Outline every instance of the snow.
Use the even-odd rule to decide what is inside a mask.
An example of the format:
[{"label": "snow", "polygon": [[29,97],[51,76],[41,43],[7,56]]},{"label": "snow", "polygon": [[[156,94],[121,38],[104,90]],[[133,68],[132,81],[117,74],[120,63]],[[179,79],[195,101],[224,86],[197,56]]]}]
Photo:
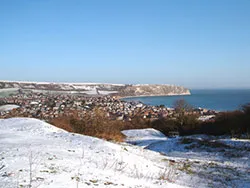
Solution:
[{"label": "snow", "polygon": [[32,186],[37,187],[60,188],[77,187],[142,187],[195,187],[250,187],[250,151],[250,141],[246,140],[232,139],[228,137],[224,136],[193,135],[184,137],[168,138],[160,132],[154,129],[142,129],[126,130],[121,132],[127,136],[126,140],[128,143],[117,143],[109,142],[93,137],[70,133],[39,120],[30,118],[13,118],[0,120],[0,187],[10,188],[15,187],[28,187],[30,179],[29,176],[31,171]]},{"label": "snow", "polygon": [[215,117],[215,115],[203,115],[205,116],[201,116],[197,119],[201,121],[206,121],[211,119]]},{"label": "snow", "polygon": [[60,88],[64,90],[72,90],[72,86],[68,84],[60,84]]},{"label": "snow", "polygon": [[116,93],[118,93],[118,91],[110,91],[98,90],[98,92],[102,95],[108,95]]},{"label": "snow", "polygon": [[18,91],[19,88],[3,88],[5,89],[0,89],[0,92],[9,92]]},{"label": "snow", "polygon": [[[162,178],[166,176],[164,169],[168,169],[169,164],[165,156],[155,152],[143,149],[140,147],[131,145],[124,143],[112,143],[93,137],[70,133],[39,120],[30,118],[13,118],[0,120],[0,187],[10,188],[15,187],[28,187],[30,183],[34,187],[58,188],[83,187],[153,187],[183,187],[174,183],[170,183]],[[153,130],[137,131],[138,135],[127,130],[128,134],[141,136],[145,135],[151,138],[163,138],[162,134]],[[175,181],[174,174],[172,176],[168,175],[169,180]]]},{"label": "snow", "polygon": [[0,106],[0,112],[9,111],[13,110],[14,109],[21,107],[17,105],[13,105],[9,104],[10,105],[4,105]]},{"label": "snow", "polygon": [[78,89],[91,90],[96,90],[96,86],[80,85],[73,85],[74,89]]},{"label": "snow", "polygon": [[162,141],[167,140],[167,138],[164,134],[157,130],[150,128],[146,129],[139,129],[125,130],[121,132],[126,136],[126,141],[129,143],[134,144],[140,146],[146,147],[153,143]]},{"label": "snow", "polygon": [[102,83],[86,82],[44,82],[28,81],[19,81],[15,80],[17,81],[0,80],[0,82],[9,83],[20,83],[35,84],[44,84],[42,85],[51,84],[58,84],[73,85],[106,85],[121,86],[125,86],[125,84],[120,84],[106,83]]},{"label": "snow", "polygon": [[[136,131],[129,130],[127,136],[128,134],[127,142],[142,146],[146,149],[158,152],[165,156],[169,159],[174,161],[177,166],[184,171],[187,175],[181,175],[176,182],[182,184],[193,187],[214,187],[218,186],[225,187],[250,187],[250,140],[245,140],[233,139],[223,136],[220,137],[204,135],[195,135],[183,137],[172,138],[164,139],[160,136],[157,142],[157,135],[149,144],[148,139],[143,139],[144,134],[139,134],[136,137]],[[145,134],[145,138],[149,135],[150,138],[150,134]],[[131,143],[131,137],[133,141]]]},{"label": "snow", "polygon": [[97,89],[93,89],[93,90],[84,91],[85,94],[92,95],[97,95],[98,94],[96,90]]},{"label": "snow", "polygon": [[38,105],[40,103],[36,101],[32,101],[31,100],[30,105]]}]

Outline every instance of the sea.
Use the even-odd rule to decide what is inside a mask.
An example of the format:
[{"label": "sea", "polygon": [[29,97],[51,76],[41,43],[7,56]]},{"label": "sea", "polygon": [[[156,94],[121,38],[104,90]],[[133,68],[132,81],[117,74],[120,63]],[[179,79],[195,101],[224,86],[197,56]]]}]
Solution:
[{"label": "sea", "polygon": [[191,95],[179,96],[157,96],[143,97],[139,97],[123,98],[123,100],[128,101],[134,101],[141,102],[148,105],[165,105],[165,107],[173,107],[175,101],[182,99],[184,99],[185,100],[195,108],[202,108],[219,111],[231,111],[240,109],[244,104],[250,103],[250,89],[205,89],[201,90],[195,89],[197,90],[191,90]]}]

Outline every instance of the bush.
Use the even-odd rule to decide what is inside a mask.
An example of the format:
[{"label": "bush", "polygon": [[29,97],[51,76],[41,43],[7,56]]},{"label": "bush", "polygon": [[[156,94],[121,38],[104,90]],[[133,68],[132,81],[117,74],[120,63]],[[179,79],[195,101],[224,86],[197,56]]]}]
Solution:
[{"label": "bush", "polygon": [[201,122],[197,120],[197,115],[190,113],[181,113],[181,119],[178,118],[178,114],[177,112],[173,118],[161,118],[151,121],[147,119],[144,119],[139,116],[134,117],[131,121],[121,121],[109,119],[106,115],[106,113],[96,108],[92,111],[86,113],[83,118],[79,118],[76,113],[69,117],[59,117],[52,120],[51,121],[52,124],[67,131],[102,138],[108,140],[123,141],[125,136],[120,132],[123,130],[130,129],[134,129],[153,128],[160,131],[167,136],[169,136],[171,132],[179,132],[180,135],[202,134],[215,135],[222,135],[226,134],[231,135],[234,137],[241,137],[242,134],[250,135],[250,104],[246,104],[248,105],[244,105],[240,111],[226,112],[218,113],[214,121]]},{"label": "bush", "polygon": [[52,120],[51,123],[56,126],[60,128],[62,128],[68,131],[86,135],[93,136],[101,138],[108,140],[122,141],[124,137],[124,136],[121,132],[121,130],[123,126],[123,122],[114,120],[111,120],[105,116],[104,112],[96,109],[92,112],[89,112],[85,115],[83,119],[78,118],[78,117],[73,115],[69,117],[59,117]]},{"label": "bush", "polygon": [[182,133],[182,135],[199,134],[205,134],[218,136],[219,135],[230,135],[233,137],[238,137],[238,138],[245,134],[249,135],[250,131],[250,105],[244,105],[241,111],[223,112],[217,114],[214,121],[210,121],[202,122],[199,123],[194,125],[193,127],[183,126]]},{"label": "bush", "polygon": [[70,118],[68,117],[58,117],[60,118],[55,118],[50,121],[49,123],[50,123],[55,126],[59,128],[63,129],[69,132],[74,132],[73,128],[70,126]]},{"label": "bush", "polygon": [[181,121],[177,118],[160,118],[153,121],[149,126],[155,129],[160,131],[167,136],[172,136],[170,135],[174,132],[178,132],[181,135],[192,134],[194,129],[195,129],[198,127],[199,123],[197,119],[197,115],[191,114],[189,115],[185,115],[183,116]]},{"label": "bush", "polygon": [[155,120],[151,123],[151,127],[157,130],[158,130],[167,136],[169,136],[169,133],[174,131],[178,131],[178,127],[176,123],[176,120],[170,119],[161,118],[156,120]]},{"label": "bush", "polygon": [[73,115],[69,116],[58,117],[51,120],[50,123],[56,126],[57,127],[67,130],[67,131],[96,137],[105,139],[107,140],[122,141],[125,137],[121,132],[122,130],[133,129],[138,129],[147,128],[151,127],[151,123],[150,120],[146,120],[142,118],[139,116],[134,117],[131,121],[125,121],[113,120],[107,117],[105,112],[96,108],[92,111],[90,111],[85,114],[83,118],[78,117],[76,112],[74,113],[73,111]]}]

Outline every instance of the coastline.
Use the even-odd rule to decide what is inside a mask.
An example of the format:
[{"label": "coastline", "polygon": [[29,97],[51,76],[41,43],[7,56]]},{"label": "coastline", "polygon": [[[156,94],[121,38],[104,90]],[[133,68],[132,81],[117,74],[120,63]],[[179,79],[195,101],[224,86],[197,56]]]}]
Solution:
[{"label": "coastline", "polygon": [[[190,91],[192,95],[187,95],[185,91],[182,96],[176,95],[160,95],[163,96],[167,96],[165,97],[153,97],[157,95],[147,96],[124,96],[120,97],[121,100],[128,101],[134,100],[135,101],[140,101],[147,104],[154,105],[158,105],[163,104],[166,106],[172,106],[176,100],[183,98],[184,99],[195,108],[199,108],[216,111],[216,112],[220,112],[240,110],[242,106],[249,103],[250,101],[250,91],[249,89],[245,89],[233,90],[229,89],[221,90],[223,89],[218,90],[214,89],[210,90],[196,89],[194,89]],[[172,96],[173,97],[168,97],[168,96]]]},{"label": "coastline", "polygon": [[122,96],[117,96],[119,100],[120,99],[124,99],[135,98],[150,97],[156,97],[171,96],[187,96],[191,95],[190,91],[189,93],[177,94],[170,94],[156,95],[144,95],[130,96],[120,97]]},{"label": "coastline", "polygon": [[[161,96],[165,97],[164,96],[168,97],[173,96],[189,96],[191,95],[191,91],[190,93],[179,94],[175,94],[161,95],[146,95],[136,96],[132,96],[117,98],[122,101],[124,98],[125,100],[123,101],[126,101],[126,99],[135,98],[151,97],[163,97]],[[202,107],[197,107],[197,109],[208,111],[211,111],[216,114],[220,112],[225,112],[228,110],[220,110],[210,109]],[[145,103],[140,101],[142,104],[147,105],[149,104],[145,104]],[[167,108],[171,108],[173,107],[167,106],[165,107]],[[149,105],[150,106],[158,106],[156,105],[151,105],[153,104]],[[202,115],[206,118],[207,115]],[[210,114],[209,116],[211,116]]]}]

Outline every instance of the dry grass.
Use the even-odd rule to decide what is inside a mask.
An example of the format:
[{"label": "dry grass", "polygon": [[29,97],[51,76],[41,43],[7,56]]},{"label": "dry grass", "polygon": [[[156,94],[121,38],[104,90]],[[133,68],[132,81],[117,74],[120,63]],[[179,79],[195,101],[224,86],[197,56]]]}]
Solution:
[{"label": "dry grass", "polygon": [[96,137],[108,140],[112,140],[120,142],[123,141],[124,137],[125,137],[121,132],[122,127],[124,126],[124,122],[114,120],[110,120],[109,118],[104,115],[105,113],[99,110],[95,110],[92,112],[88,112],[90,113],[85,114],[84,118],[81,119],[76,116],[71,116],[67,117],[67,116],[55,118],[49,122],[57,127],[58,127],[68,131],[77,133]]},{"label": "dry grass", "polygon": [[74,132],[73,128],[71,127],[69,121],[70,123],[70,121],[69,117],[58,117],[60,118],[55,118],[50,121],[51,124],[57,127],[65,130],[69,132]]},{"label": "dry grass", "polygon": [[98,109],[94,109],[94,110],[87,113],[85,115],[83,118],[79,118],[76,113],[72,113],[75,115],[58,117],[53,119],[49,122],[57,127],[61,128],[70,132],[72,132],[100,138],[108,140],[111,140],[121,142],[123,141],[125,137],[121,132],[122,130],[131,129],[139,129],[146,128],[150,127],[151,123],[150,121],[145,120],[140,117],[136,117],[131,120],[133,121],[125,121],[113,120],[107,117],[105,112],[102,111]]}]

